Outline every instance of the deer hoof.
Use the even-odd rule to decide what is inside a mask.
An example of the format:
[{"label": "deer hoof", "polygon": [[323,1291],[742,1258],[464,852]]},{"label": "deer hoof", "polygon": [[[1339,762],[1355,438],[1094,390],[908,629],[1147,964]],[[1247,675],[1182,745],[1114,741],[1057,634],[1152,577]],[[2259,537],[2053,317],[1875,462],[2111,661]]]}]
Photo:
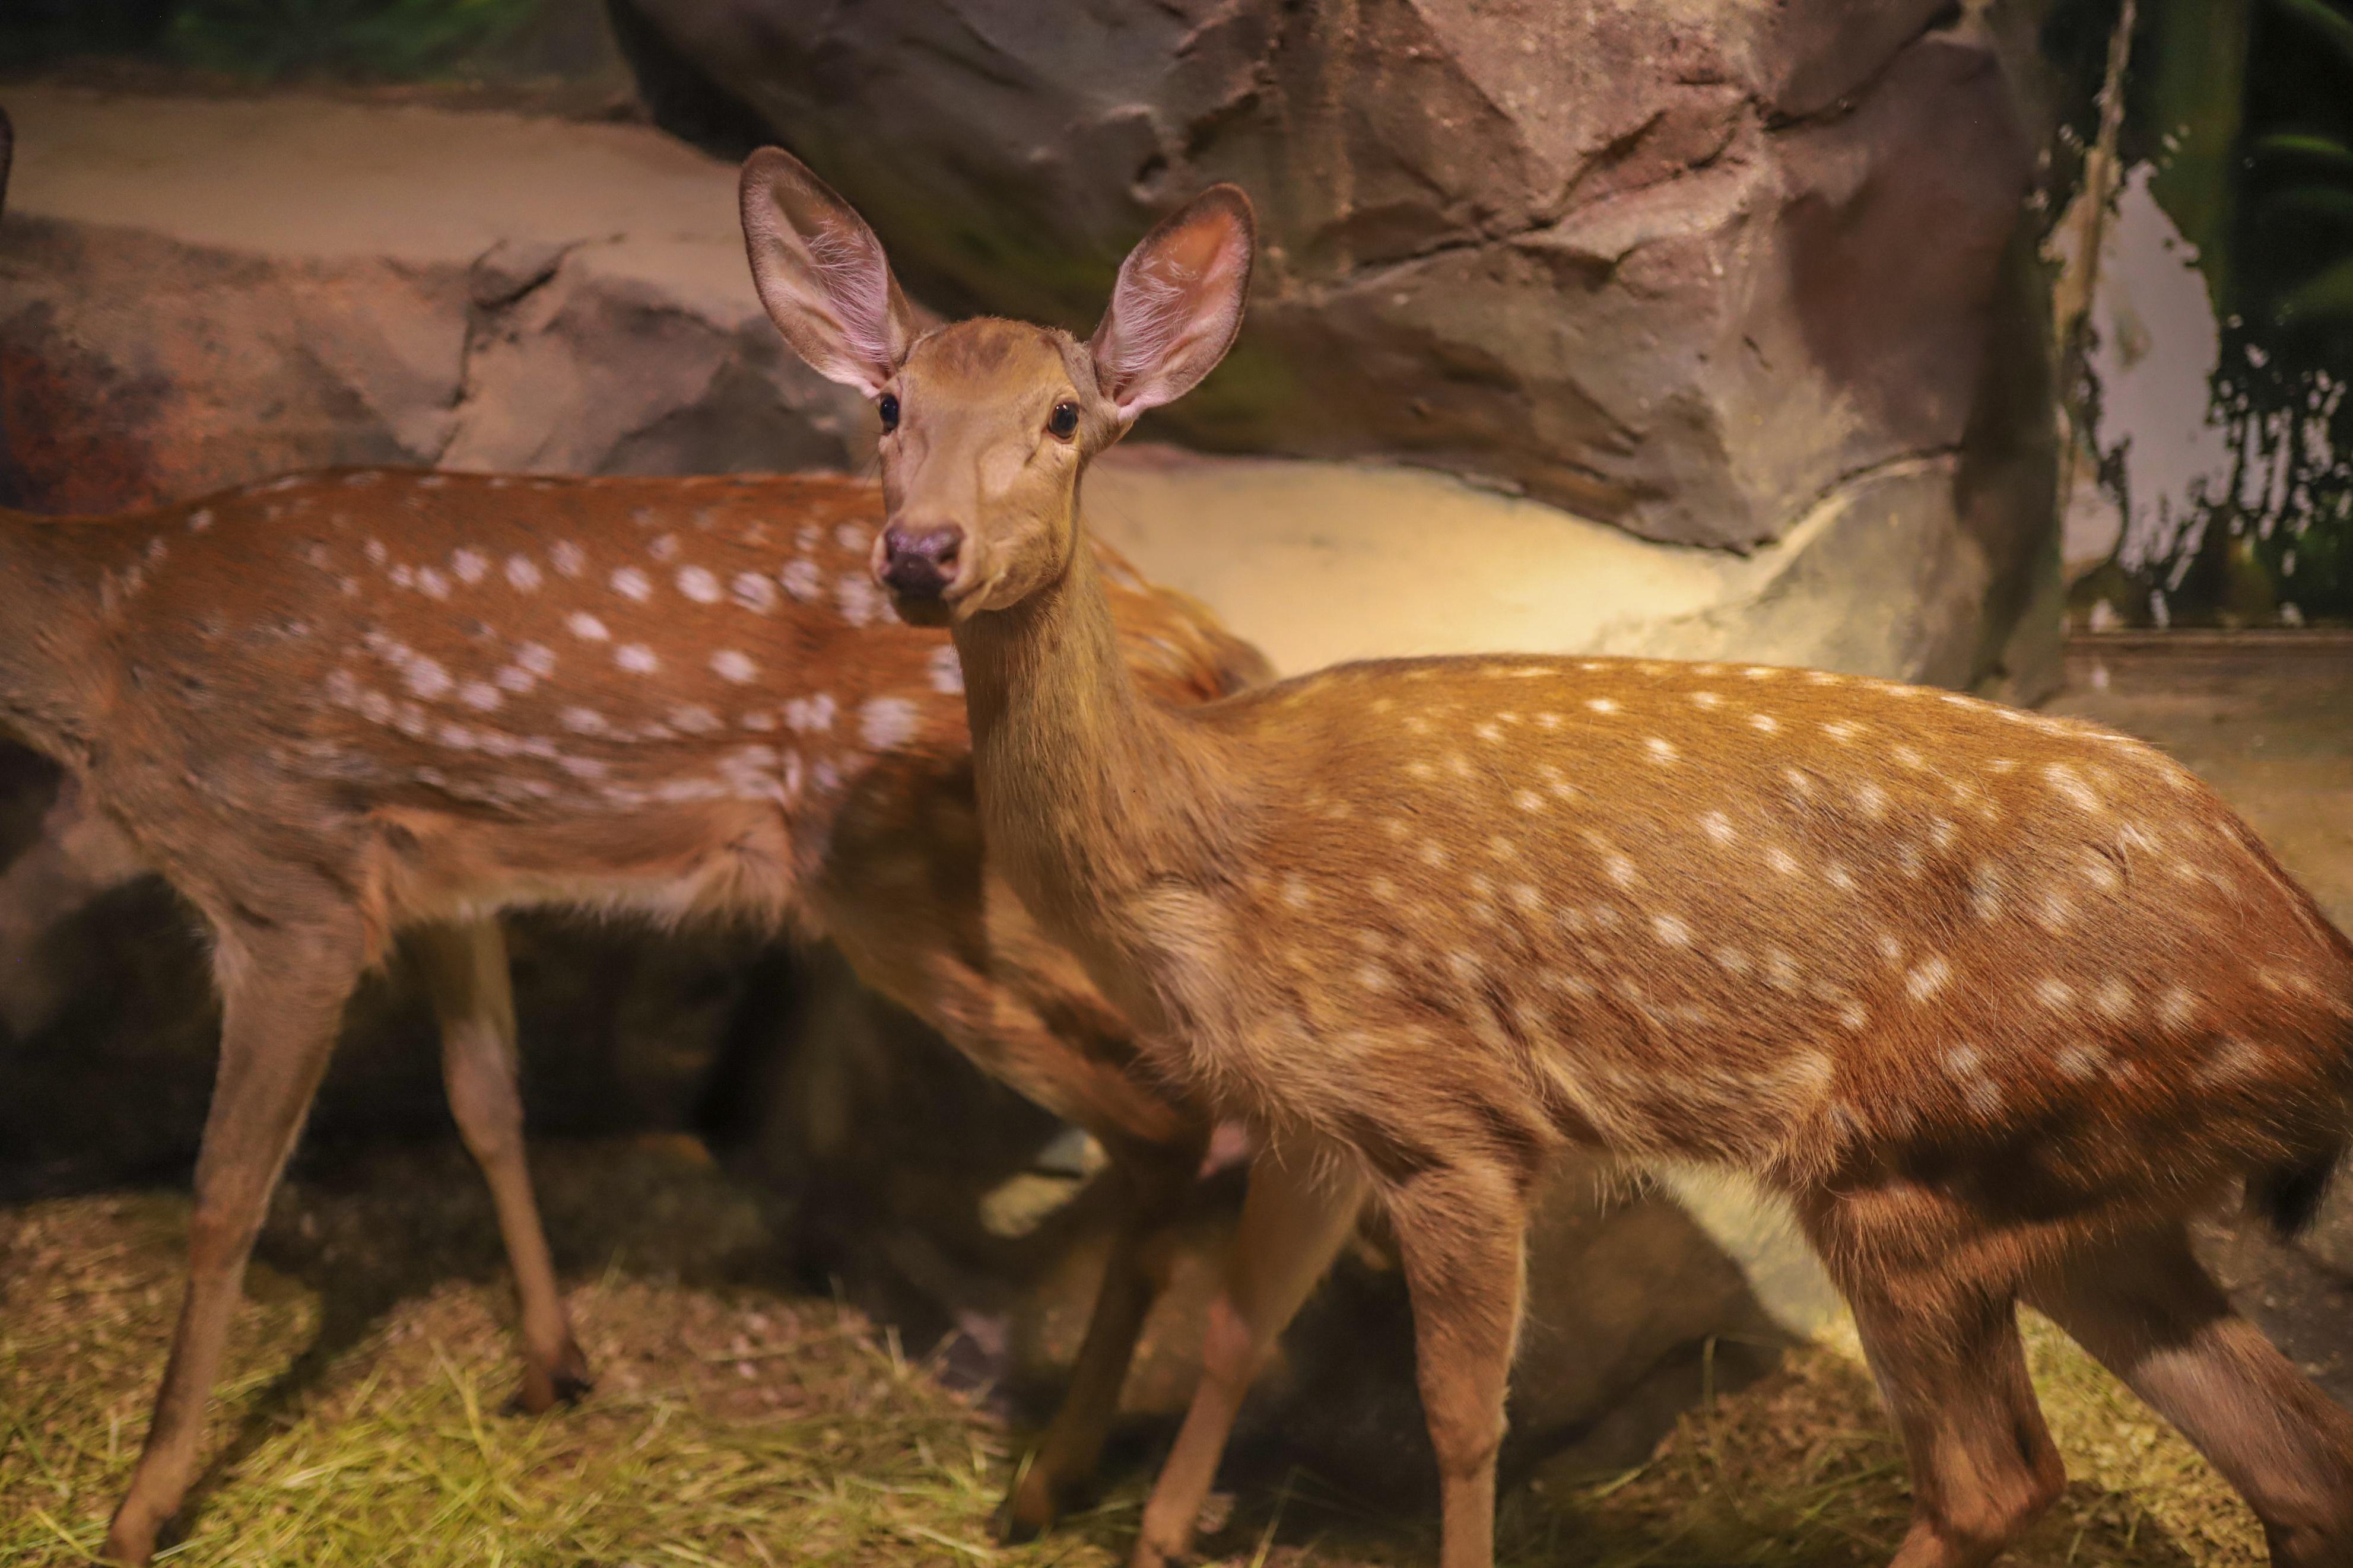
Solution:
[{"label": "deer hoof", "polygon": [[1040,1470],[1033,1467],[1018,1479],[997,1510],[991,1525],[994,1535],[1001,1544],[1020,1544],[1036,1539],[1051,1527],[1059,1514],[1053,1489]]},{"label": "deer hoof", "polygon": [[575,1345],[567,1343],[551,1366],[543,1368],[534,1364],[526,1364],[522,1383],[507,1407],[510,1415],[533,1415],[543,1414],[560,1405],[569,1406],[575,1405],[594,1388],[585,1357]]},{"label": "deer hoof", "polygon": [[127,1506],[111,1523],[100,1558],[103,1563],[121,1568],[146,1568],[155,1551],[158,1522],[133,1517]]}]

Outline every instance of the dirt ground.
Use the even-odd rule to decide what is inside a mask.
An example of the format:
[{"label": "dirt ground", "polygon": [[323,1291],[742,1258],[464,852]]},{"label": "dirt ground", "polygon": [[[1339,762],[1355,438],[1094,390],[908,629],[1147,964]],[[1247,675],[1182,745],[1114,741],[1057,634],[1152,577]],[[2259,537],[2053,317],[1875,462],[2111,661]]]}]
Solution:
[{"label": "dirt ground", "polygon": [[[1003,1549],[988,1542],[987,1519],[1021,1447],[989,1393],[956,1376],[954,1341],[927,1361],[909,1358],[890,1330],[777,1271],[777,1248],[755,1194],[727,1180],[691,1140],[543,1142],[535,1152],[552,1235],[598,1384],[581,1406],[534,1420],[507,1415],[509,1302],[490,1205],[455,1146],[309,1149],[271,1215],[216,1405],[208,1467],[172,1563],[189,1564],[1103,1564],[1119,1563],[1165,1429],[1126,1435],[1101,1504],[1038,1544]],[[1619,1568],[1877,1563],[1894,1549],[1908,1507],[1901,1458],[1852,1345],[1834,1336],[1754,1385],[1702,1403],[1642,1467],[1614,1476],[1521,1477],[1506,1499],[1500,1538],[1504,1563]],[[177,1189],[98,1192],[0,1210],[0,1563],[79,1563],[94,1549],[139,1441],[178,1295],[186,1201]],[[2079,643],[2060,710],[2098,718],[2158,741],[2215,780],[2345,922],[2353,910],[2353,638],[2249,645]],[[2025,1563],[2223,1568],[2263,1560],[2253,1520],[2184,1445],[2044,1323],[2027,1324],[2034,1371],[2073,1479],[2061,1503],[2009,1561]],[[1206,1554],[1221,1565],[1381,1565],[1432,1560],[1434,1497],[1363,1497],[1339,1478],[1279,1468],[1226,1476]],[[2334,1382],[2352,1362],[2322,1329],[2352,1320],[2335,1277],[2314,1268],[2309,1300],[2281,1286],[2252,1243],[2223,1231],[2211,1240],[2290,1350]]]}]

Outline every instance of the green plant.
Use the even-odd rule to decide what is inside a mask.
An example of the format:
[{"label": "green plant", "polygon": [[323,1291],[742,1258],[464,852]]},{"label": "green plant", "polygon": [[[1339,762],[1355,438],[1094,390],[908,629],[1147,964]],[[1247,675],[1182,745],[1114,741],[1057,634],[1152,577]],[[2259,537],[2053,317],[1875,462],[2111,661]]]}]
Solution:
[{"label": "green plant", "polygon": [[446,73],[472,53],[496,46],[534,17],[546,0],[185,0],[159,39],[162,51],[185,65],[262,79],[314,74],[391,81],[425,79]]}]

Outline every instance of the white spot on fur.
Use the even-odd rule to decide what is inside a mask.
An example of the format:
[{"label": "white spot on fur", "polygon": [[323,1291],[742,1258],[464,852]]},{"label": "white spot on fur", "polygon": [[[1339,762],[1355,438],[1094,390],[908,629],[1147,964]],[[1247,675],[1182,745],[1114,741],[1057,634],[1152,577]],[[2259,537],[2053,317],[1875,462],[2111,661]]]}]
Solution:
[{"label": "white spot on fur", "polygon": [[651,582],[644,572],[634,566],[621,566],[610,574],[609,583],[614,591],[634,601],[643,603],[650,597],[652,591]]},{"label": "white spot on fur", "polygon": [[199,509],[188,516],[186,526],[191,533],[203,533],[211,528],[215,520],[213,512],[208,509]]},{"label": "white spot on fur", "polygon": [[566,617],[567,628],[576,637],[584,640],[600,642],[609,639],[610,633],[603,622],[596,616],[584,611],[574,611]]},{"label": "white spot on fur", "polygon": [[691,601],[705,605],[717,604],[723,595],[716,575],[700,565],[688,565],[679,569],[675,578],[677,589]]},{"label": "white spot on fur", "polygon": [[1943,989],[1950,978],[1950,964],[1945,957],[1939,955],[1931,958],[1914,968],[1906,981],[1906,993],[1915,1004],[1926,1002]]},{"label": "white spot on fur", "polygon": [[637,674],[651,674],[659,668],[659,659],[649,647],[640,642],[620,645],[615,649],[614,661],[618,668]]},{"label": "white spot on fur", "polygon": [[504,575],[510,585],[519,592],[534,592],[543,584],[543,578],[539,567],[526,556],[517,553],[510,556],[504,563]]},{"label": "white spot on fur", "polygon": [[2043,778],[2053,789],[2079,809],[2090,813],[2097,813],[2104,809],[2096,795],[2073,769],[2063,763],[2045,764],[2042,771]]},{"label": "white spot on fur", "polygon": [[876,750],[890,750],[905,744],[914,737],[920,726],[920,710],[914,702],[902,697],[885,696],[871,699],[862,705],[860,714],[860,735],[865,745]]},{"label": "white spot on fur", "polygon": [[2054,1055],[2053,1061],[2058,1070],[2067,1078],[2079,1081],[2087,1081],[2099,1072],[2105,1056],[2105,1049],[2096,1045],[2077,1042],[2063,1047]]},{"label": "white spot on fur", "polygon": [[603,734],[609,729],[608,721],[600,712],[580,706],[568,706],[559,713],[559,721],[566,730],[578,734],[590,735]]},{"label": "white spot on fur", "polygon": [[577,579],[584,574],[586,565],[586,554],[577,544],[569,541],[562,541],[555,543],[551,550],[551,560],[556,571],[565,578]]},{"label": "white spot on fur", "polygon": [[835,700],[829,693],[818,693],[811,696],[788,700],[784,706],[785,723],[794,731],[803,733],[823,732],[831,729],[837,710]]},{"label": "white spot on fur", "polygon": [[2066,983],[2052,977],[2046,977],[2037,983],[2034,989],[2037,999],[2045,1006],[2053,1010],[2059,1010],[2071,1006],[2074,999],[2074,989]]},{"label": "white spot on fur", "polygon": [[1686,923],[1673,915],[1660,915],[1653,918],[1653,929],[1660,941],[1672,946],[1687,946],[1691,940],[1691,931]]},{"label": "white spot on fur", "polygon": [[1769,868],[1778,873],[1787,876],[1796,875],[1800,869],[1799,863],[1784,848],[1777,845],[1768,848],[1766,854],[1766,861]]},{"label": "white spot on fur", "polygon": [[821,574],[815,563],[805,559],[797,559],[785,566],[778,574],[778,579],[783,588],[797,600],[806,603],[814,603],[822,598],[824,590]]},{"label": "white spot on fur", "polygon": [[457,693],[459,700],[467,706],[484,712],[493,711],[501,706],[503,700],[501,691],[492,684],[478,680],[471,680],[460,684]]},{"label": "white spot on fur", "polygon": [[756,679],[757,669],[753,660],[740,651],[730,649],[722,649],[712,654],[710,662],[712,669],[723,679],[735,684],[747,684]]},{"label": "white spot on fur", "polygon": [[491,566],[488,559],[479,552],[470,548],[459,548],[450,555],[450,569],[459,581],[470,586],[478,584],[487,576]]},{"label": "white spot on fur", "polygon": [[404,672],[404,682],[415,696],[430,700],[446,694],[453,684],[451,678],[443,667],[432,659],[419,656],[407,661]]},{"label": "white spot on fur", "polygon": [[1779,727],[1778,720],[1772,715],[1761,711],[1750,715],[1747,721],[1751,727],[1764,733],[1777,732]]},{"label": "white spot on fur", "polygon": [[844,574],[835,583],[835,596],[837,606],[843,619],[852,626],[862,627],[882,617],[886,612],[887,605],[881,591],[866,574],[860,572]]},{"label": "white spot on fur", "polygon": [[1678,759],[1679,754],[1675,747],[1664,738],[1653,736],[1646,740],[1646,751],[1652,762],[1662,764],[1671,763]]},{"label": "white spot on fur", "polygon": [[747,571],[735,574],[730,581],[730,594],[737,605],[754,613],[768,614],[775,610],[778,590],[770,580],[762,574]]},{"label": "white spot on fur", "polygon": [[1586,706],[1594,712],[1603,714],[1614,713],[1619,710],[1620,706],[1614,700],[1605,697],[1588,700]]}]

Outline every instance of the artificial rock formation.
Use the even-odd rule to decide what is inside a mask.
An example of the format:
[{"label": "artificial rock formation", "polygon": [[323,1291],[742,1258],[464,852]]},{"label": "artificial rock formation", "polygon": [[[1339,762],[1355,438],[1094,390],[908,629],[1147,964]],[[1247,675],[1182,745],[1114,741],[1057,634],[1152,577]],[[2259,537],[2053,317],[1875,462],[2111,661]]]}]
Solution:
[{"label": "artificial rock formation", "polygon": [[1213,179],[1238,180],[1257,201],[1264,241],[1250,326],[1228,367],[1162,420],[1192,443],[1266,453],[1397,456],[1505,485],[1647,539],[1743,548],[1782,536],[1827,493],[1892,463],[2042,443],[2039,408],[2001,409],[2002,382],[2038,375],[2017,239],[2037,138],[1983,19],[1941,0],[1682,0],[1663,5],[1260,0],[1127,0],[1051,14],[1009,0],[898,0],[818,8],[773,0],[627,0],[681,62],[733,94],[876,223],[912,289],[945,305],[1087,325],[1127,244],[1154,217]]}]

